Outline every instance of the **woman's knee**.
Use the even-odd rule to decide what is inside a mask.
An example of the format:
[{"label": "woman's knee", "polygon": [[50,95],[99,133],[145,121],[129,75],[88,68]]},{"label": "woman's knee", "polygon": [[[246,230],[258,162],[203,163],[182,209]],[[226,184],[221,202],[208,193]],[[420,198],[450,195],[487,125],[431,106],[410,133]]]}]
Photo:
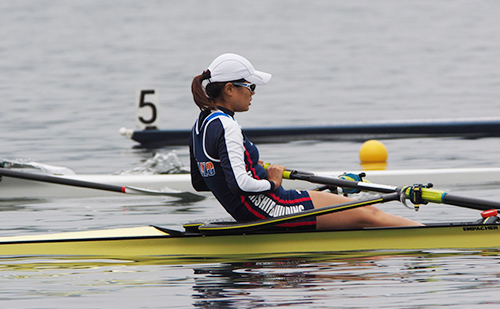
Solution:
[{"label": "woman's knee", "polygon": [[310,191],[309,194],[311,198],[311,200],[314,206],[314,208],[319,208],[348,202],[353,201],[353,199],[339,195],[334,194],[325,192],[317,191]]},{"label": "woman's knee", "polygon": [[358,224],[365,226],[371,226],[375,223],[381,220],[379,218],[385,214],[383,211],[376,207],[372,205],[368,205],[368,206],[361,207],[357,209],[357,214],[353,217],[355,217]]},{"label": "woman's knee", "polygon": [[363,207],[347,210],[326,215],[317,217],[317,229],[348,229],[368,227],[379,226],[378,222],[383,212],[377,208],[373,206],[363,206]]}]

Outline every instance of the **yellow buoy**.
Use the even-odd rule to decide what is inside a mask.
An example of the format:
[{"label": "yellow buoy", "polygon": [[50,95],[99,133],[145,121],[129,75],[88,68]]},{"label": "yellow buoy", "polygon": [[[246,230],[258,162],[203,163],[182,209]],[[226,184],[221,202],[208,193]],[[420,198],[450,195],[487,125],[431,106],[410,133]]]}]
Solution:
[{"label": "yellow buoy", "polygon": [[365,169],[375,170],[380,169],[384,170],[387,165],[388,151],[384,144],[377,140],[367,140],[361,147],[359,153],[359,157],[361,162],[361,166]]}]

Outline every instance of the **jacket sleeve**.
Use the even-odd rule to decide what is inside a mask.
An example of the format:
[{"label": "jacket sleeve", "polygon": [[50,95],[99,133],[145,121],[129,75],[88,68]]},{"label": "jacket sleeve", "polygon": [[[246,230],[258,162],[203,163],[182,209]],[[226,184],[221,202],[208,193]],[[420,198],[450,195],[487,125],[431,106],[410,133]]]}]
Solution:
[{"label": "jacket sleeve", "polygon": [[244,146],[244,138],[240,128],[236,121],[232,120],[222,119],[222,121],[226,121],[224,128],[224,133],[221,138],[224,138],[218,144],[219,146],[220,162],[231,191],[236,194],[243,194],[247,195],[252,194],[266,193],[274,190],[274,184],[266,179],[256,179],[249,175],[246,169],[245,156],[246,150]]}]

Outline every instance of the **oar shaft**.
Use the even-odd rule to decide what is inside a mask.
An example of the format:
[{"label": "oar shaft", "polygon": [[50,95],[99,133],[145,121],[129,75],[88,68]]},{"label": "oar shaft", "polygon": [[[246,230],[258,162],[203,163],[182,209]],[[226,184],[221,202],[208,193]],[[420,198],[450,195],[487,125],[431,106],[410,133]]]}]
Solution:
[{"label": "oar shaft", "polygon": [[443,197],[443,203],[462,207],[471,208],[479,210],[500,209],[500,203],[498,202],[479,199],[459,196],[455,196],[451,194],[445,194]]},{"label": "oar shaft", "polygon": [[122,193],[126,193],[125,191],[126,187],[124,187],[113,185],[97,183],[90,182],[72,179],[54,176],[42,174],[38,174],[30,173],[8,170],[9,169],[0,168],[0,175],[10,177],[29,180],[36,181],[58,184],[71,186],[80,187],[110,191]]},{"label": "oar shaft", "polygon": [[362,190],[371,191],[382,193],[390,193],[397,192],[398,188],[395,186],[391,186],[371,183],[359,181],[360,182],[324,176],[321,176],[306,172],[292,171],[284,171],[284,178],[292,179],[301,180],[307,181],[312,183],[330,185],[339,187],[354,188]]},{"label": "oar shaft", "polygon": [[[282,177],[289,179],[294,179],[307,181],[312,183],[329,185],[348,188],[355,188],[364,191],[370,191],[382,193],[388,193],[399,192],[404,189],[407,199],[410,195],[410,187],[399,188],[395,186],[391,186],[359,181],[354,181],[325,176],[321,176],[308,172],[301,172],[295,170],[291,171],[285,171]],[[500,202],[486,200],[452,195],[440,190],[436,190],[431,188],[422,188],[421,191],[423,200],[427,202],[440,203],[479,210],[500,209]]]},{"label": "oar shaft", "polygon": [[0,168],[0,176],[4,176],[29,180],[77,187],[84,188],[95,189],[120,193],[149,195],[170,196],[194,201],[202,199],[204,197],[194,193],[188,192],[168,192],[141,188],[129,186],[122,186],[107,184],[85,181],[63,177],[15,171],[3,168]]}]

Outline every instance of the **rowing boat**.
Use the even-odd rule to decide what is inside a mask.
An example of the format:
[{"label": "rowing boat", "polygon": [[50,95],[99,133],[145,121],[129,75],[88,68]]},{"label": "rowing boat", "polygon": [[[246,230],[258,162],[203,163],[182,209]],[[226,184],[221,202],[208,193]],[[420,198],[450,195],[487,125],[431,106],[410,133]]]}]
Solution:
[{"label": "rowing boat", "polygon": [[[500,248],[500,222],[497,211],[492,209],[500,209],[499,202],[456,196],[443,191],[433,189],[429,186],[417,184],[409,186],[399,187],[315,175],[309,172],[285,171],[284,177],[288,179],[304,180],[308,182],[385,193],[367,199],[350,201],[345,203],[251,222],[217,221],[207,222],[192,222],[184,225],[185,231],[180,231],[154,226],[147,226],[105,230],[70,232],[53,234],[0,237],[0,256],[18,257],[31,256],[135,258],[190,259],[237,259],[255,257],[284,257],[324,253],[384,250],[475,249]],[[398,200],[405,203],[409,200],[415,205],[425,203],[442,203],[456,206],[482,210],[482,219],[466,223],[442,223],[411,227],[385,227],[330,231],[289,231],[278,225],[312,216],[318,216],[379,203],[383,203]]]},{"label": "rowing boat", "polygon": [[[349,140],[362,141],[370,139],[419,137],[465,137],[469,138],[496,137],[500,136],[500,118],[496,117],[486,118],[448,119],[437,119],[359,122],[342,123],[334,125],[312,126],[304,126],[245,128],[244,132],[253,143],[279,143],[302,140]],[[159,109],[158,89],[141,89],[136,92],[136,129],[119,128],[120,134],[137,142],[143,147],[150,148],[179,145],[188,145],[190,129],[158,129]]]},{"label": "rowing boat", "polygon": [[[410,183],[434,183],[443,186],[492,184],[493,183],[500,183],[500,168],[451,168],[449,169],[422,169],[388,170],[366,171],[366,179],[378,183],[388,183],[400,186]],[[57,184],[9,177],[3,177],[0,182],[0,198],[5,199],[28,198],[76,198],[87,197],[118,196],[120,193],[77,187],[63,187]],[[56,175],[50,174],[63,180],[75,180],[113,185],[132,186],[170,192],[187,192],[194,193],[189,174],[120,175],[90,174]],[[307,183],[284,179],[283,186],[288,189],[310,189],[311,185]],[[336,177],[346,171],[317,171],[316,174],[325,176]],[[202,195],[203,193],[196,193]]]},{"label": "rowing boat", "polygon": [[[340,124],[328,126],[290,127],[276,127],[248,128],[244,130],[249,139],[256,143],[280,143],[301,140],[350,140],[361,141],[371,139],[421,137],[466,137],[470,138],[491,137],[498,137],[500,133],[500,118],[481,118],[477,119],[446,119],[424,120],[410,120],[386,122],[369,122]],[[184,129],[167,130],[149,126],[142,130],[136,130],[124,128],[120,128],[120,134],[140,143],[144,147],[158,147],[180,145],[188,145],[190,130]]]},{"label": "rowing boat", "polygon": [[153,226],[148,226],[92,231],[72,232],[44,235],[0,237],[0,256],[53,256],[133,258],[196,259],[213,259],[263,257],[287,257],[301,255],[355,251],[396,250],[463,249],[500,248],[500,232],[499,225],[488,225],[456,223],[428,225],[421,227],[374,228],[355,230],[334,231],[272,232],[260,232],[235,235],[207,235],[175,231]]}]

